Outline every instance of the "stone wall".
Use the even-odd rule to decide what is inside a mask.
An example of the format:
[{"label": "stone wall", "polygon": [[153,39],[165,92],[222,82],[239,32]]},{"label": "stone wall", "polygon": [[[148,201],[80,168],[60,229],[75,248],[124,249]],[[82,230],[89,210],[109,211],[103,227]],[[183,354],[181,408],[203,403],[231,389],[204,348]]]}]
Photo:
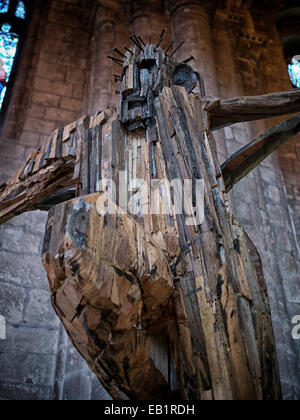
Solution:
[{"label": "stone wall", "polygon": [[[44,143],[53,129],[66,124],[86,113],[93,113],[111,103],[117,103],[118,97],[112,75],[121,69],[107,59],[115,45],[120,48],[127,43],[130,32],[135,31],[146,39],[150,36],[156,42],[162,29],[168,29],[164,47],[173,39],[177,44],[186,38],[186,46],[176,57],[183,60],[193,54],[195,58],[195,66],[205,79],[207,94],[229,97],[289,89],[291,85],[288,78],[279,37],[275,27],[276,9],[265,15],[236,8],[231,9],[227,6],[236,2],[221,2],[216,14],[205,6],[209,2],[176,0],[172,1],[74,0],[35,0],[36,5],[21,58],[6,120],[0,138],[0,182],[7,180],[13,174],[31,150]],[[108,396],[68,340],[51,307],[46,277],[40,259],[41,247],[46,214],[39,212],[20,216],[0,227],[0,314],[7,319],[7,340],[0,340],[0,399],[88,399],[104,399]],[[300,164],[300,148],[298,140],[294,139],[265,162],[236,187],[230,198],[230,203],[261,253],[269,289],[284,395],[286,399],[300,399],[300,345],[291,338],[291,322],[293,315],[300,314],[299,249],[300,227]],[[216,133],[220,159],[224,160],[230,155],[276,121],[238,125]],[[246,34],[253,37],[251,44]]]},{"label": "stone wall", "polygon": [[[51,306],[46,276],[41,261],[41,249],[46,216],[43,211],[20,216],[0,227],[0,314],[6,318],[7,326],[7,340],[0,340],[0,399],[34,399],[41,400],[64,399],[102,399],[108,397],[85,363],[70,344]],[[37,1],[19,67],[4,131],[0,139],[0,182],[6,181],[24,161],[31,150],[44,143],[53,129],[71,122],[80,117],[85,112],[86,72],[95,5],[93,1],[86,0],[44,1]]]}]

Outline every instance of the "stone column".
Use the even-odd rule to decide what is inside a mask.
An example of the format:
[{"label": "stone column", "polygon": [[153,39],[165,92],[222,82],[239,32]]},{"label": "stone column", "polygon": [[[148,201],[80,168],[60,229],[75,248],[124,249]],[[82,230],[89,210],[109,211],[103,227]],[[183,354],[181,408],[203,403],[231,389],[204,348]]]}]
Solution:
[{"label": "stone column", "polygon": [[[299,350],[292,339],[291,324],[292,317],[299,312],[299,288],[297,265],[299,265],[299,256],[293,235],[293,229],[286,198],[286,187],[282,181],[282,173],[276,152],[234,188],[233,195],[237,215],[259,251],[262,260],[269,293],[284,399],[299,398],[299,375],[296,367],[299,362]],[[216,48],[219,52],[218,77],[223,79],[220,90],[223,97],[254,95],[289,89],[287,70],[282,62],[282,50],[274,24],[275,18],[268,9],[261,17],[261,22],[253,21],[249,8],[218,10],[214,21]],[[279,119],[275,118],[243,124],[237,124],[225,129],[227,148],[233,153],[261,133],[277,123]],[[268,48],[263,47],[269,38]],[[285,165],[292,168],[294,174],[293,165]]]},{"label": "stone column", "polygon": [[157,43],[159,39],[162,29],[166,29],[163,43],[160,45],[164,48],[171,43],[171,35],[170,22],[165,13],[164,5],[162,0],[130,0],[128,3],[128,13],[131,26],[131,32],[142,38],[145,42],[149,42],[150,36],[152,43]]},{"label": "stone column", "polygon": [[208,2],[200,0],[195,1],[173,0],[167,1],[167,8],[169,12],[171,20],[174,41],[178,44],[182,41],[186,41],[184,47],[180,49],[176,56],[177,60],[183,60],[193,55],[195,60],[192,64],[193,68],[199,72],[204,78],[207,95],[214,95],[218,96],[218,91],[215,60],[211,35],[211,23],[210,25],[213,1]]},{"label": "stone column", "polygon": [[93,40],[94,45],[91,63],[90,92],[90,107],[89,112],[93,113],[97,112],[113,103],[116,103],[115,96],[116,96],[115,89],[116,87],[113,83],[113,74],[118,72],[119,68],[106,57],[113,54],[113,49],[115,45],[115,29],[116,19],[114,11],[101,1],[98,7],[95,25]]},{"label": "stone column", "polygon": [[233,35],[236,31],[236,21],[231,21],[228,17],[227,13],[222,10],[218,9],[215,15],[213,23],[213,36],[215,48],[217,52],[216,57],[217,76],[218,80],[219,92],[222,98],[228,98],[240,96],[242,88],[242,79],[237,67],[234,52],[233,43],[232,41]]},{"label": "stone column", "polygon": [[[191,54],[196,59],[191,64],[194,69],[200,73],[203,78],[207,95],[219,96],[219,91],[217,77],[215,55],[212,39],[211,24],[211,19],[215,6],[214,0],[209,2],[201,0],[192,1],[176,0],[170,0],[165,3],[170,16],[174,40],[177,46],[180,42],[185,41],[185,45],[179,50],[175,57],[179,61],[188,58]],[[223,129],[215,132],[218,154],[221,161],[225,161],[228,156]]]},{"label": "stone column", "polygon": [[152,31],[151,24],[151,18],[149,10],[149,2],[145,0],[131,0],[128,6],[128,10],[132,32],[138,36],[139,36],[145,41],[143,42],[148,42],[150,36]]}]

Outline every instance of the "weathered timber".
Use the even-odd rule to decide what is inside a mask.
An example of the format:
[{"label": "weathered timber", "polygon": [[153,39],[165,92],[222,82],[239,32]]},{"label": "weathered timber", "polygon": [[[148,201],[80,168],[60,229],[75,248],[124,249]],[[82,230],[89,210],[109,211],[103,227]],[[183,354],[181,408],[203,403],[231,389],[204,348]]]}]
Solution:
[{"label": "weathered timber", "polygon": [[210,111],[211,129],[214,130],[222,128],[235,123],[257,120],[283,115],[298,113],[300,112],[300,89],[294,89],[288,91],[257,96],[250,97],[241,97],[223,100],[221,100],[219,106]]},{"label": "weathered timber", "polygon": [[154,240],[146,234],[140,225],[127,215],[118,212],[114,215],[99,216],[97,205],[102,209],[101,194],[95,194],[73,200],[55,207],[49,215],[43,252],[43,261],[49,277],[53,305],[62,321],[73,343],[113,397],[121,400],[125,395],[132,399],[164,399],[171,398],[171,391],[168,381],[156,367],[150,356],[150,343],[147,331],[152,329],[151,334],[158,333],[166,329],[163,319],[168,317],[168,310],[174,290],[172,275],[164,252]]},{"label": "weathered timber", "polygon": [[[14,177],[9,181],[1,186],[0,193],[0,224],[1,224],[24,212],[35,210],[43,207],[42,203],[53,195],[57,195],[62,190],[76,185],[81,182],[79,177],[74,177],[74,170],[76,158],[76,147],[74,135],[71,132],[74,124],[63,129],[55,130],[50,137],[44,148],[37,149],[37,152],[31,154],[21,169],[17,170]],[[63,137],[65,135],[63,142]]]},{"label": "weathered timber", "polygon": [[[209,120],[206,115],[206,105],[201,109],[200,99],[189,97],[184,89],[175,87],[171,89],[165,88],[160,96],[160,103],[156,101],[160,137],[169,178],[200,179],[205,180],[205,219],[201,225],[186,226],[185,215],[176,215],[183,267],[178,285],[183,293],[183,299],[188,322],[184,337],[190,336],[192,342],[194,378],[191,370],[184,372],[182,366],[176,374],[183,381],[186,394],[190,398],[235,399],[249,399],[280,398],[280,388],[277,382],[278,372],[272,370],[261,356],[256,339],[257,334],[256,325],[260,317],[267,317],[267,335],[272,343],[270,347],[273,361],[276,367],[276,355],[270,313],[267,302],[258,301],[256,295],[261,286],[258,279],[260,275],[259,266],[254,267],[250,255],[239,253],[247,248],[249,239],[242,233],[238,238],[234,231],[239,226],[233,223],[231,216],[226,211],[223,193],[223,184],[219,166],[216,161],[214,145],[209,136]],[[169,118],[176,132],[170,138],[164,124]],[[261,381],[262,373],[268,378],[268,386]],[[192,391],[193,379],[197,383]],[[192,393],[196,388],[200,394]],[[197,123],[202,119],[202,124]]]},{"label": "weathered timber", "polygon": [[[0,223],[21,212],[39,208],[50,210],[44,242],[43,261],[48,277],[53,305],[73,343],[114,399],[246,400],[281,399],[281,392],[268,296],[259,255],[244,230],[228,211],[226,191],[288,138],[299,131],[299,116],[278,126],[246,147],[221,167],[212,130],[231,123],[299,111],[299,90],[284,93],[222,101],[218,98],[206,97],[202,77],[184,62],[178,63],[157,45],[144,45],[141,39],[134,37],[135,47],[126,50],[120,84],[120,110],[111,107],[91,117],[84,117],[62,129],[54,131],[44,147],[31,154],[23,166],[9,182],[0,186]],[[198,80],[201,95],[191,93]],[[185,188],[185,180],[190,182],[190,198]],[[200,209],[203,200],[204,206],[203,218]]]},{"label": "weathered timber", "polygon": [[246,176],[264,160],[268,156],[288,141],[294,136],[300,132],[300,113],[298,115],[279,124],[260,136],[255,140],[248,144],[233,155],[221,166],[227,194],[233,187],[233,186]]},{"label": "weathered timber", "polygon": [[64,187],[74,185],[76,181],[72,180],[74,164],[73,160],[64,161],[59,159],[54,162],[49,164],[38,172],[28,177],[23,181],[18,180],[5,184],[0,194],[0,222],[1,224],[22,213],[29,211],[36,210],[45,199]]}]

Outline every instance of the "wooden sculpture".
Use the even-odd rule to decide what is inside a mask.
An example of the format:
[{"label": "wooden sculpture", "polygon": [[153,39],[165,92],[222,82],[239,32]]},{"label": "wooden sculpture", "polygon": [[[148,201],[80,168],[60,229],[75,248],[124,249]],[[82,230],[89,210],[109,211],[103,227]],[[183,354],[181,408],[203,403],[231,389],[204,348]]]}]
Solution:
[{"label": "wooden sculpture", "polygon": [[[212,131],[230,124],[300,111],[300,90],[257,97],[247,97],[221,101],[217,98],[206,97],[200,76],[186,62],[176,63],[174,55],[156,45],[145,44],[142,39],[132,36],[134,46],[124,52],[114,49],[120,58],[111,58],[122,66],[120,80],[120,111],[110,108],[91,117],[86,117],[53,133],[44,147],[33,153],[10,181],[0,187],[0,223],[26,211],[37,209],[49,210],[43,250],[43,262],[48,275],[53,305],[73,343],[114,399],[165,399],[174,398],[191,400],[250,399],[281,399],[281,393],[267,291],[260,259],[256,249],[244,230],[227,210],[226,195],[234,185],[284,142],[300,131],[300,115],[273,128],[237,153],[221,166],[218,160]],[[192,206],[181,213],[175,205],[177,189],[168,189],[168,182],[175,180],[204,180],[204,217],[199,221]],[[118,187],[114,202],[109,194],[110,182]],[[135,179],[144,180],[147,187],[156,179],[155,188],[142,187]],[[201,94],[191,93],[199,82]],[[170,203],[170,212],[165,212],[162,203]],[[151,211],[154,202],[157,212]]]}]

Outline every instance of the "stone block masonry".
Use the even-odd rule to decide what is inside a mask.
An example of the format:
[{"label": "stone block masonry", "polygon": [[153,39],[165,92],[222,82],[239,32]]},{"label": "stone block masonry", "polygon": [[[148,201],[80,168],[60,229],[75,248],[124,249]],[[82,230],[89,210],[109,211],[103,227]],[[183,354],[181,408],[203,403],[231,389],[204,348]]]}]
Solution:
[{"label": "stone block masonry", "polygon": [[[40,258],[46,215],[43,211],[25,214],[0,227],[0,313],[6,320],[6,340],[0,340],[0,400],[104,399],[108,397],[82,360],[79,354],[73,350],[51,306],[47,280]],[[35,10],[24,51],[20,66],[29,77],[25,83],[27,88],[20,102],[17,90],[22,83],[23,73],[18,72],[13,95],[10,104],[10,111],[7,115],[5,129],[0,138],[0,184],[10,178],[32,150],[44,143],[54,129],[74,121],[84,113],[84,89],[90,37],[93,21],[93,1],[60,0],[62,1],[39,1]],[[20,103],[27,105],[20,108]],[[34,52],[27,51],[30,47]]]}]

